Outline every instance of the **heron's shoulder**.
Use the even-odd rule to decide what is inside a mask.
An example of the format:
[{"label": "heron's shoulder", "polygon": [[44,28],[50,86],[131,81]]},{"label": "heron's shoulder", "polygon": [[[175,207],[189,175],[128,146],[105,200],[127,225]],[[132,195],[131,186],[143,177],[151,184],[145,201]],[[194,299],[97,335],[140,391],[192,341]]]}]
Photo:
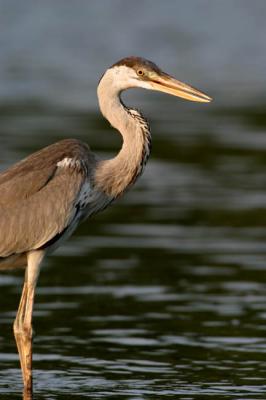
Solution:
[{"label": "heron's shoulder", "polygon": [[[94,162],[95,156],[91,151],[87,144],[77,139],[64,139],[48,146],[34,153],[22,161],[21,164],[30,164],[34,167],[38,168],[45,164],[46,166],[54,165],[69,166],[73,165],[74,161],[83,161],[86,163]],[[63,161],[66,160],[72,160],[72,164],[70,161]]]},{"label": "heron's shoulder", "polygon": [[25,176],[30,173],[48,170],[53,170],[58,167],[72,169],[74,166],[76,170],[80,169],[81,173],[85,168],[86,172],[92,169],[96,163],[96,158],[86,143],[76,139],[64,139],[33,153],[24,159],[18,162],[0,174],[0,185],[13,178],[20,176]]},{"label": "heron's shoulder", "polygon": [[[71,170],[75,169],[76,171],[85,172],[88,177],[92,171],[93,171],[97,163],[97,159],[94,153],[92,152],[87,144],[79,140],[75,139],[67,139],[56,143],[48,147],[48,152],[52,158],[52,162],[60,169],[67,170]],[[54,158],[53,156],[51,153],[54,153]]]}]

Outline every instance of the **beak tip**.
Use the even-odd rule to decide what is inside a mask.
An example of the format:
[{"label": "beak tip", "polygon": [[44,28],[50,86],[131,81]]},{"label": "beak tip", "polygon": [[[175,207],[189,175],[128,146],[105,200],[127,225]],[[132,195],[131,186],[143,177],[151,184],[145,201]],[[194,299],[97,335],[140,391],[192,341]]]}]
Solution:
[{"label": "beak tip", "polygon": [[202,93],[202,94],[203,95],[199,101],[199,99],[196,101],[206,102],[204,103],[209,103],[213,101],[213,98],[207,95]]}]

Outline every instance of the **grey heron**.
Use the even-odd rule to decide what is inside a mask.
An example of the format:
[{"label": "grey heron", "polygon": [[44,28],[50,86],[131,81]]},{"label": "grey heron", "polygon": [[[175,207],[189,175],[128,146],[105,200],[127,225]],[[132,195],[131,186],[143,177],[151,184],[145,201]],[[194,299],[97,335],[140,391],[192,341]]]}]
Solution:
[{"label": "grey heron", "polygon": [[19,355],[25,392],[32,393],[32,318],[35,290],[41,264],[45,256],[59,246],[62,241],[69,237],[81,221],[102,210],[125,192],[141,174],[150,154],[151,140],[149,125],[141,113],[135,109],[127,107],[122,101],[120,95],[123,90],[136,87],[159,91],[193,101],[208,102],[212,99],[205,94],[177,80],[164,72],[152,62],[139,57],[126,57],[108,68],[100,80],[97,91],[100,109],[104,117],[121,133],[123,141],[121,149],[113,159],[101,160],[91,152],[88,145],[76,139],[68,139],[57,142],[34,153],[0,174],[0,269],[9,269],[19,267],[25,268],[25,278],[20,303],[14,325],[14,332]]}]

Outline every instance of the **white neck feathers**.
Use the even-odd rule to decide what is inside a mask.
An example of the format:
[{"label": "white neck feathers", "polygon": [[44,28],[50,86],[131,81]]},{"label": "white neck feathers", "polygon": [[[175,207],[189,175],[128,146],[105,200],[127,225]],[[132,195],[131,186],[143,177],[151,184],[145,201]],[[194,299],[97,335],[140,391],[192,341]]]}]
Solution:
[{"label": "white neck feathers", "polygon": [[[100,108],[104,116],[111,124],[115,128],[120,132],[123,138],[123,144],[121,149],[115,158],[100,162],[95,172],[95,184],[97,188],[114,198],[122,194],[137,178],[141,173],[150,153],[151,138],[148,124],[138,111],[126,108],[121,101],[120,96],[121,91],[134,86],[126,78],[126,71],[128,67],[120,67],[109,69],[105,74],[101,80],[98,87],[98,95]],[[116,76],[119,72],[115,70],[120,70],[120,79]]]}]

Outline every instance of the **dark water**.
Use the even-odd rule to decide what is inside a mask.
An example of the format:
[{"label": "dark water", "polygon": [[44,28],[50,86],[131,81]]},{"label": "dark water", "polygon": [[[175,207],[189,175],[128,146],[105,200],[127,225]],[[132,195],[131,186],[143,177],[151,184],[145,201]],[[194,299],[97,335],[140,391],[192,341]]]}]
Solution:
[{"label": "dark water", "polygon": [[[114,154],[121,142],[97,112],[95,88],[104,68],[126,54],[139,54],[151,58],[177,77],[197,86],[215,98],[215,102],[209,105],[193,104],[165,96],[139,91],[125,96],[125,101],[141,108],[151,121],[154,145],[152,157],[142,178],[131,191],[111,208],[81,226],[72,238],[46,261],[39,280],[34,317],[34,377],[35,399],[182,399],[266,399],[266,156],[265,75],[266,53],[265,3],[261,1],[222,2],[218,1],[178,2],[141,1],[129,2],[100,0],[95,4],[83,2],[0,2],[1,45],[0,60],[0,120],[1,164],[4,168],[35,150],[64,137],[78,137],[89,142],[92,148],[105,156]],[[1,302],[0,317],[0,399],[20,399],[22,387],[18,359],[12,329],[23,280],[22,271],[0,275]]]}]

